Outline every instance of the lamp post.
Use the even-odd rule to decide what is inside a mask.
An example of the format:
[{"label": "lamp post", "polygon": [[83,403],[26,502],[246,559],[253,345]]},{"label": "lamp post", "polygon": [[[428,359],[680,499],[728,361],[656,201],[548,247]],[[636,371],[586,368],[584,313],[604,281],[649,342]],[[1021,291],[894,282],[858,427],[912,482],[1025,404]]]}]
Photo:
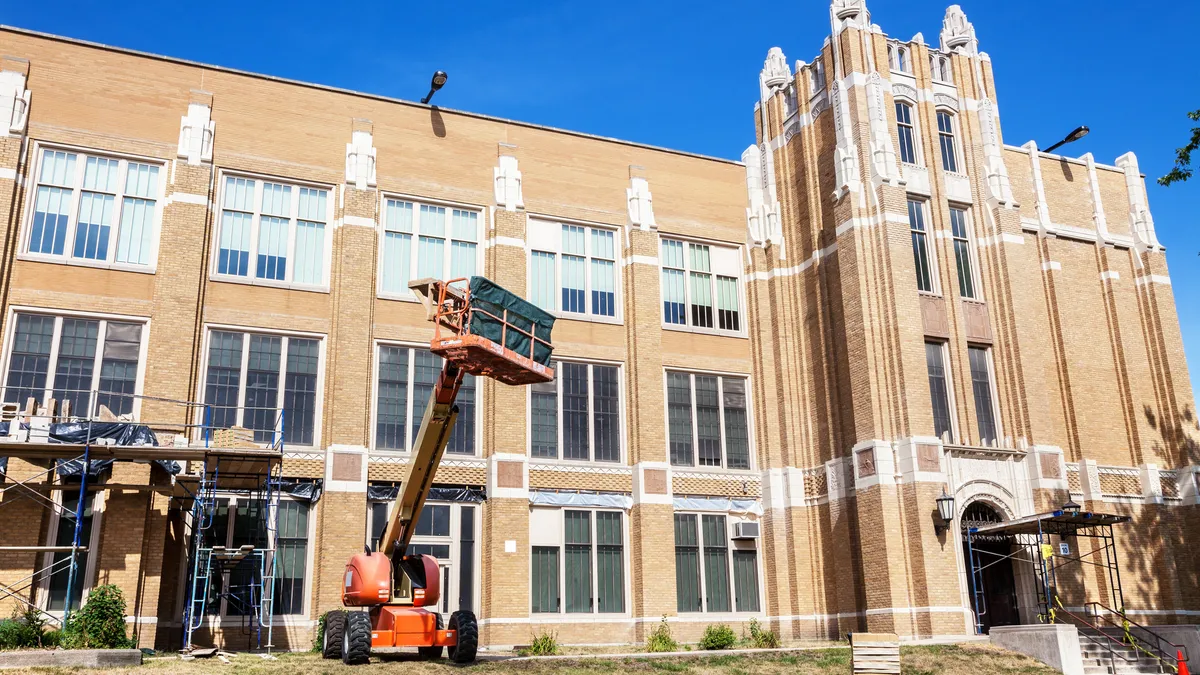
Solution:
[{"label": "lamp post", "polygon": [[1045,149],[1041,152],[1049,153],[1066,144],[1079,140],[1087,135],[1091,130],[1085,125],[1081,125],[1068,134],[1065,138]]},{"label": "lamp post", "polygon": [[1069,498],[1069,501],[1062,506],[1061,509],[1064,514],[1068,516],[1078,516],[1081,511],[1081,506]]},{"label": "lamp post", "polygon": [[439,70],[434,73],[431,80],[430,90],[426,96],[421,101],[422,104],[428,104],[433,95],[443,87],[449,77],[446,72]]},{"label": "lamp post", "polygon": [[937,533],[940,534],[948,530],[950,525],[954,518],[955,512],[955,500],[953,496],[947,493],[944,485],[942,493],[935,501],[938,513],[941,523],[935,526]]}]

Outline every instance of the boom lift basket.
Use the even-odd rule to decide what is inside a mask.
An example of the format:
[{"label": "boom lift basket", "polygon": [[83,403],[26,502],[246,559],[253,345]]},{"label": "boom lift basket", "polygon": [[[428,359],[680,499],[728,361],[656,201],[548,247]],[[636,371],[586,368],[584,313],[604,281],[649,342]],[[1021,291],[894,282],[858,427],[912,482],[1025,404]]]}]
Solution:
[{"label": "boom lift basket", "polygon": [[550,339],[555,317],[482,276],[445,281],[428,278],[413,281],[408,284],[426,309],[428,319],[435,323],[435,335],[430,344],[430,351],[454,363],[464,372],[493,378],[510,385],[522,385],[552,381],[555,373],[548,365],[553,348]]}]

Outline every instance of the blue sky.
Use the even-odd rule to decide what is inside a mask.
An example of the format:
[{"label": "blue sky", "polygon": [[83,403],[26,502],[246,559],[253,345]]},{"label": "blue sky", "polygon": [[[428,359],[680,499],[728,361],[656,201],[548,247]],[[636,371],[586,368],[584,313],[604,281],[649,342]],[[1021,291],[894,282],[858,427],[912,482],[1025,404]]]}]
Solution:
[{"label": "blue sky", "polygon": [[[484,2],[465,0],[453,3],[362,2],[352,8],[309,0],[281,3],[211,2],[204,4],[131,2],[9,2],[0,7],[2,23],[215,64],[416,100],[425,93],[433,69],[447,70],[451,80],[435,100],[439,105],[735,159],[753,139],[752,107],[757,94],[757,75],[769,46],[781,46],[790,61],[813,58],[829,30],[826,0],[782,0],[772,3],[738,3],[710,0],[683,2]],[[1090,151],[1104,164],[1133,149],[1147,178],[1159,239],[1166,245],[1194,389],[1200,390],[1200,173],[1192,183],[1161,189],[1151,180],[1167,171],[1191,126],[1184,113],[1200,107],[1200,75],[1193,46],[1195,25],[1200,25],[1200,2],[1158,3],[1150,11],[1140,3],[1111,0],[966,0],[961,3],[994,65],[1005,141],[1017,145],[1034,138],[1044,147],[1080,124],[1090,125],[1092,134],[1063,150],[1077,156]],[[946,4],[925,0],[868,0],[873,19],[890,35],[905,38],[922,31],[928,43],[936,44]]]}]

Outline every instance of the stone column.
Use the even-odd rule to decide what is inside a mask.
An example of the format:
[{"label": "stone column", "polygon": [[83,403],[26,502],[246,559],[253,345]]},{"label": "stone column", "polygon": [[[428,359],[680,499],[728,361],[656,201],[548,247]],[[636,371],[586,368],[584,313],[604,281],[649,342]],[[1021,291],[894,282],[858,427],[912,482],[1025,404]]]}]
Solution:
[{"label": "stone column", "polygon": [[[10,56],[0,56],[0,135],[0,250],[9,251],[12,237],[18,236],[20,229],[16,208],[21,197],[22,175],[28,171],[30,149],[26,147],[26,153],[22,152],[27,127],[31,93],[25,86],[30,67],[29,62],[25,59]],[[6,310],[12,259],[8,258],[0,262],[0,295],[4,305],[0,310]],[[3,324],[7,317],[7,310],[0,314],[0,329],[6,328]]]}]

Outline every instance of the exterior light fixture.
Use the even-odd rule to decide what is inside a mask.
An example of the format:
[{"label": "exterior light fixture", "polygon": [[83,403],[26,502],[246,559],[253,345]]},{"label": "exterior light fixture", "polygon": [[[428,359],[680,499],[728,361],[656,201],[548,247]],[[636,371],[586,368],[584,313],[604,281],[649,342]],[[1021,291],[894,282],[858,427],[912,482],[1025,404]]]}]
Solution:
[{"label": "exterior light fixture", "polygon": [[428,104],[433,95],[443,87],[449,77],[445,71],[437,70],[432,77],[429,92],[421,101],[422,104]]},{"label": "exterior light fixture", "polygon": [[1073,501],[1069,499],[1070,500],[1061,507],[1061,511],[1068,516],[1078,516],[1081,511],[1081,506]]},{"label": "exterior light fixture", "polygon": [[1066,144],[1077,141],[1088,135],[1090,128],[1084,125],[1078,127],[1068,134],[1065,138],[1042,151],[1048,153]]},{"label": "exterior light fixture", "polygon": [[955,513],[955,500],[953,496],[947,493],[944,485],[942,494],[935,500],[939,517],[942,522],[935,526],[939,534],[948,530],[951,522],[953,521]]}]

